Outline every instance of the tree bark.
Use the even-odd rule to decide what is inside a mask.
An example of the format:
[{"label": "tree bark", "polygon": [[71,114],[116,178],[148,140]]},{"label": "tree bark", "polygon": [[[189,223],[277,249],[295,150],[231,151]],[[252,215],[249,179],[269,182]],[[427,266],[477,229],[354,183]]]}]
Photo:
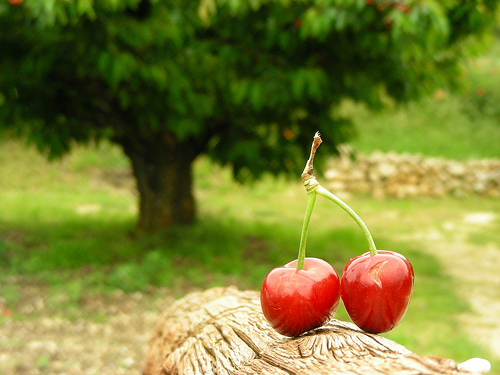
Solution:
[{"label": "tree bark", "polygon": [[141,232],[150,233],[163,230],[173,225],[182,224],[188,224],[194,221],[196,211],[192,188],[192,163],[199,153],[191,142],[180,142],[173,135],[166,133],[142,136],[136,132],[115,140],[122,145],[126,155],[130,158],[140,197],[137,229]]},{"label": "tree bark", "polygon": [[271,374],[275,375],[286,374],[357,374],[361,375],[374,374],[481,374],[489,370],[468,372],[466,364],[460,365],[449,359],[418,356],[399,344],[380,336],[365,333],[353,324],[333,319],[324,326],[296,338],[287,338],[276,333],[265,320],[261,312],[258,291],[239,291],[234,288],[215,288],[189,295],[173,304],[159,321],[150,344],[144,375],[209,374]]}]

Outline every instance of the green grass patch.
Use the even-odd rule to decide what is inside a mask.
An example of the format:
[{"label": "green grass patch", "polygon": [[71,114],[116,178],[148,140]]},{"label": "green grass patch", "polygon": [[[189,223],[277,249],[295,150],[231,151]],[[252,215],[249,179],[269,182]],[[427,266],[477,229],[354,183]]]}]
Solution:
[{"label": "green grass patch", "polygon": [[377,151],[417,154],[461,160],[484,158],[500,158],[500,125],[500,43],[498,39],[492,45],[490,50],[479,57],[472,59],[465,64],[463,74],[460,78],[464,91],[454,93],[444,90],[439,90],[433,95],[399,107],[392,105],[378,113],[373,113],[362,105],[346,101],[340,110],[340,114],[352,119],[356,128],[358,136],[351,143],[357,151],[367,154]]},{"label": "green grass patch", "polygon": [[[47,287],[49,308],[68,319],[81,319],[80,303],[94,294],[110,294],[118,288],[126,292],[149,291],[156,286],[169,287],[179,296],[192,288],[206,288],[219,285],[237,285],[241,288],[259,289],[263,279],[269,270],[296,258],[306,198],[300,183],[268,177],[251,185],[241,186],[231,181],[227,169],[211,166],[202,160],[197,166],[198,181],[196,191],[200,204],[199,221],[191,226],[174,228],[162,236],[131,236],[135,218],[134,196],[115,194],[105,190],[96,193],[85,184],[72,193],[44,191],[10,191],[0,195],[0,266],[3,282],[13,277],[21,277]],[[472,356],[489,357],[488,353],[470,340],[459,322],[459,315],[469,310],[469,305],[455,293],[455,280],[450,278],[436,259],[422,250],[418,240],[401,238],[423,228],[442,228],[442,223],[479,210],[500,210],[499,202],[487,199],[378,201],[366,197],[350,199],[349,203],[369,225],[379,248],[395,250],[405,254],[413,264],[416,275],[415,294],[407,315],[401,325],[386,335],[420,354],[438,355],[463,360]],[[345,212],[325,199],[319,197],[312,217],[307,248],[308,255],[323,258],[332,264],[340,275],[348,259],[368,250],[363,234]],[[14,307],[20,303],[19,289],[7,282],[1,291],[9,305]],[[342,307],[337,314],[337,318],[349,320]],[[100,315],[91,319],[104,319]]]},{"label": "green grass patch", "polygon": [[358,151],[367,154],[377,151],[415,154],[459,160],[463,160],[500,157],[500,130],[497,117],[479,116],[473,118],[461,109],[463,103],[461,98],[447,94],[446,98],[438,99],[432,97],[424,98],[416,102],[409,103],[403,107],[388,109],[375,114],[361,105],[345,102],[341,112],[345,115],[352,117],[358,136],[352,140],[352,146]]}]

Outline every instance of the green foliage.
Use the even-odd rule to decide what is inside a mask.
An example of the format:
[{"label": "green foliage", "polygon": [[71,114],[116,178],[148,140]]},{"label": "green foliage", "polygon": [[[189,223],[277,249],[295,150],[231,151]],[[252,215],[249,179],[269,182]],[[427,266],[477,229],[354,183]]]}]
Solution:
[{"label": "green foliage", "polygon": [[169,132],[181,140],[189,139],[219,162],[233,164],[236,173],[242,176],[268,169],[274,172],[297,168],[296,160],[307,153],[311,134],[319,129],[328,145],[345,140],[351,133],[344,120],[329,115],[329,108],[346,96],[376,107],[385,91],[397,100],[408,99],[452,78],[454,63],[469,35],[478,35],[492,23],[497,1],[413,1],[315,0],[303,1],[275,0],[127,1],[107,0],[96,2],[85,0],[67,2],[51,0],[26,1],[17,6],[4,3],[0,6],[1,41],[2,46],[0,90],[3,126],[14,126],[42,149],[48,149],[51,155],[59,155],[69,150],[73,140],[84,142],[94,138]]}]

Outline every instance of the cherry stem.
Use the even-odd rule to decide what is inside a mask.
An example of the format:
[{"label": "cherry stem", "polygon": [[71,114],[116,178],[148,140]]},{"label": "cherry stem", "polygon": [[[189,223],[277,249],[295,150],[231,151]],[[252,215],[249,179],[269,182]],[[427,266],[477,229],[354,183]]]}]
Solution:
[{"label": "cherry stem", "polygon": [[311,150],[310,156],[307,162],[301,177],[307,192],[307,199],[306,212],[304,218],[301,235],[296,269],[304,269],[306,244],[310,220],[316,199],[316,191],[315,187],[319,185],[313,175],[313,162],[316,151],[322,141],[319,132],[316,132]]},{"label": "cherry stem", "polygon": [[303,172],[301,176],[308,195],[308,199],[299,249],[299,254],[297,268],[303,268],[303,261],[305,257],[305,243],[307,236],[310,218],[316,197],[316,194],[319,194],[334,202],[350,215],[362,230],[367,240],[370,253],[372,256],[377,254],[377,250],[372,236],[366,225],[358,215],[348,205],[335,195],[320,185],[313,174],[313,162],[316,151],[322,142],[319,132],[316,132],[312,146],[310,155]]},{"label": "cherry stem", "polygon": [[320,185],[319,183],[315,190],[317,194],[319,194],[331,200],[347,212],[354,220],[362,230],[367,240],[369,248],[370,253],[372,256],[377,254],[377,250],[372,236],[368,228],[361,218],[357,215],[355,211],[351,209],[348,205],[335,195]]},{"label": "cherry stem", "polygon": [[300,241],[299,248],[298,259],[296,269],[304,269],[305,258],[306,250],[306,243],[308,232],[309,225],[315,202],[316,198],[316,191],[314,190],[307,193],[307,200],[306,211],[303,223]]}]

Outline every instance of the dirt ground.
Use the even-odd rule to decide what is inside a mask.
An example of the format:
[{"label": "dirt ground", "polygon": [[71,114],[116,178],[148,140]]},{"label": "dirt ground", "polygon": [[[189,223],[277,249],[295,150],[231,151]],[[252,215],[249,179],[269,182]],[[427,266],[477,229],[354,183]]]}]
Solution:
[{"label": "dirt ground", "polygon": [[141,374],[150,338],[159,315],[173,299],[168,290],[156,290],[150,294],[136,293],[129,295],[118,292],[110,297],[94,297],[82,302],[83,315],[94,317],[90,319],[77,318],[70,320],[61,316],[50,308],[43,288],[27,285],[22,288],[19,308],[17,312],[31,318],[24,320],[18,320],[8,315],[13,314],[3,306],[4,323],[0,325],[0,375],[68,374],[74,375],[83,374],[91,375],[122,374]]},{"label": "dirt ground", "polygon": [[[0,299],[0,375],[72,374],[71,375],[141,374],[150,338],[159,315],[175,299],[167,289],[158,289],[148,293],[127,294],[118,292],[108,297],[93,297],[81,302],[82,318],[69,319],[53,308],[49,297],[43,287],[20,280],[11,279],[12,285],[21,285],[18,305],[15,312],[10,311],[4,300]],[[468,281],[458,292],[469,301],[474,312],[462,316],[462,321],[472,338],[487,348],[500,359],[500,284],[498,255],[500,251],[498,244],[489,243],[483,246],[467,244],[465,240],[467,234],[476,227],[492,225],[496,218],[495,213],[477,213],[445,223],[437,230],[424,229],[413,236],[425,244],[424,248],[439,258],[447,270],[455,279]],[[454,250],[455,257],[448,257],[450,247]],[[25,318],[16,320],[15,313]],[[454,233],[451,239],[447,232]]]},{"label": "dirt ground", "polygon": [[[467,237],[479,229],[489,228],[494,231],[499,229],[495,224],[498,219],[498,214],[493,212],[479,212],[468,214],[455,220],[443,222],[442,228],[425,231],[416,235],[418,240],[424,242],[423,248],[439,259],[449,274],[455,279],[462,281],[457,284],[459,289],[458,293],[468,301],[472,309],[471,313],[462,315],[461,320],[470,337],[484,347],[489,349],[495,357],[500,358],[500,244],[491,242],[480,245],[474,245],[467,242]],[[454,253],[450,257],[450,251]]]}]

